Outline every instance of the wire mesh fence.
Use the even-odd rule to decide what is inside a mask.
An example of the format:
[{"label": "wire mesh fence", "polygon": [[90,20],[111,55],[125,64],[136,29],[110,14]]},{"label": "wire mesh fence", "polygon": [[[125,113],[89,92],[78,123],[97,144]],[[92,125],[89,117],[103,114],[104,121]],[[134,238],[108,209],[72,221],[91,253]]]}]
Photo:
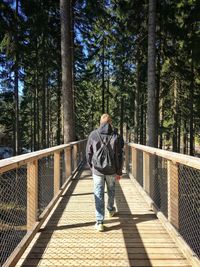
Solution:
[{"label": "wire mesh fence", "polygon": [[40,215],[44,210],[52,199],[53,198],[54,190],[54,159],[52,154],[51,156],[45,157],[41,159],[39,159],[38,164],[38,215]]},{"label": "wire mesh fence", "polygon": [[168,183],[167,166],[167,160],[163,158],[159,157],[158,158],[158,166],[157,170],[158,176],[158,180],[159,194],[160,199],[159,200],[160,203],[159,208],[167,218],[168,216]]},{"label": "wire mesh fence", "polygon": [[200,171],[180,164],[179,167],[179,232],[198,256],[200,259]]},{"label": "wire mesh fence", "polygon": [[[200,170],[178,163],[173,163],[169,166],[170,160],[161,156],[156,155],[152,153],[148,153],[148,157],[149,163],[147,163],[149,184],[149,194],[159,210],[169,219],[169,205],[170,205],[172,220],[170,220],[180,234],[196,255],[200,258]],[[135,178],[140,185],[144,187],[144,169],[142,173],[144,165],[142,154],[144,153],[141,149],[136,149],[136,167],[137,171],[133,170],[135,173]],[[129,167],[129,171],[132,172],[132,156],[131,147],[129,146],[127,159]],[[169,186],[171,189],[171,195],[168,194]]]},{"label": "wire mesh fence", "polygon": [[149,172],[150,186],[150,190],[149,194],[152,199],[155,203],[158,208],[160,207],[160,188],[158,176],[158,157],[155,155],[151,155],[153,154],[149,155],[149,167],[150,165]]},{"label": "wire mesh fence", "polygon": [[167,218],[168,214],[168,200],[167,171],[167,160],[161,157],[159,157],[155,155],[150,155],[150,182],[150,195],[159,210],[163,212],[163,213]]},{"label": "wire mesh fence", "polygon": [[[72,154],[72,148],[70,147],[70,153],[66,154],[63,149],[60,153],[60,162],[60,166],[58,160],[58,168],[60,167],[60,171],[55,173],[54,166],[54,164],[57,164],[56,157],[54,163],[54,152],[58,153],[58,151],[54,149],[50,155],[46,156],[44,151],[44,158],[38,159],[34,157],[28,161],[27,165],[0,174],[0,266],[2,266],[25,236],[27,234],[27,230],[31,230],[38,217],[45,209],[53,198],[57,191],[57,184],[59,188],[67,181],[67,171],[69,177],[72,173],[73,169],[71,169],[79,164],[85,154],[85,140],[82,145],[77,146],[78,150],[74,151],[74,157]],[[77,163],[72,166],[68,166],[69,160],[71,163],[77,158]],[[56,173],[61,173],[58,177]],[[54,186],[54,180],[55,178],[55,189]],[[56,176],[54,177],[54,172]]]},{"label": "wire mesh fence", "polygon": [[[72,160],[71,161],[71,168],[72,172],[77,168],[84,158],[85,154],[84,145],[85,144],[82,143],[78,144],[76,149],[73,148],[75,147],[70,148],[70,156]],[[64,184],[68,177],[67,178],[66,167],[66,162],[69,160],[65,158],[66,156],[63,150],[60,154],[60,176],[61,174],[60,183],[60,187]]]},{"label": "wire mesh fence", "polygon": [[18,169],[12,170],[4,173],[0,175],[0,266],[4,265],[3,264],[26,234],[27,230],[26,227],[27,197],[27,172],[26,165]]}]

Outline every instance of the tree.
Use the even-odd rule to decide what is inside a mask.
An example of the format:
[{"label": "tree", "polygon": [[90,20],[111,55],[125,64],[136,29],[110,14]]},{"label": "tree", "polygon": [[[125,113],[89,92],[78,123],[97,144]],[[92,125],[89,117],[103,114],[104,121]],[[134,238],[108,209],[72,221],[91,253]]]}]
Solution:
[{"label": "tree", "polygon": [[62,69],[62,92],[63,102],[64,124],[64,144],[75,140],[75,132],[74,119],[73,100],[72,79],[73,79],[72,75],[73,71],[72,62],[71,39],[71,22],[72,18],[71,9],[71,0],[60,0],[61,27],[61,47]]},{"label": "tree", "polygon": [[156,50],[155,46],[156,38],[156,0],[149,0],[149,13],[148,34],[148,97],[147,102],[148,100],[147,107],[147,145],[150,146],[157,147],[157,138],[155,130],[156,126],[157,126],[156,121],[156,81],[155,64],[156,56],[155,52]]},{"label": "tree", "polygon": [[[1,133],[9,135],[10,145],[15,146],[16,120],[11,119],[17,115],[16,99],[18,94],[20,132],[20,146],[35,150],[63,143],[63,121],[65,125],[66,142],[75,138],[68,137],[75,124],[76,135],[77,139],[84,138],[93,128],[98,126],[101,113],[105,111],[109,112],[113,118],[114,127],[119,128],[122,134],[124,129],[128,129],[127,135],[130,141],[146,144],[146,120],[148,129],[148,141],[152,141],[149,137],[157,139],[157,126],[159,118],[159,132],[160,148],[166,148],[191,154],[195,152],[195,144],[200,141],[198,133],[200,129],[199,115],[200,111],[200,96],[199,89],[200,73],[199,64],[200,60],[199,49],[199,14],[198,1],[194,0],[188,1],[157,1],[156,12],[156,24],[157,30],[155,39],[155,19],[151,20],[155,15],[154,1],[150,1],[149,7],[146,0],[115,0],[95,1],[91,0],[63,1],[63,13],[66,19],[62,36],[63,40],[63,75],[61,79],[61,53],[60,49],[61,37],[60,29],[61,15],[61,3],[53,0],[18,0],[19,6],[15,5],[16,0],[8,1],[3,0],[0,5],[0,33],[1,41],[0,60],[1,66],[0,73],[1,107],[5,114],[0,113]],[[149,54],[148,51],[148,6],[150,10],[149,17]],[[153,140],[154,146],[157,146],[157,140]],[[65,121],[61,120],[64,111]],[[65,90],[61,91],[61,83]],[[19,93],[17,94],[17,84]],[[61,102],[63,98],[63,107]]]}]

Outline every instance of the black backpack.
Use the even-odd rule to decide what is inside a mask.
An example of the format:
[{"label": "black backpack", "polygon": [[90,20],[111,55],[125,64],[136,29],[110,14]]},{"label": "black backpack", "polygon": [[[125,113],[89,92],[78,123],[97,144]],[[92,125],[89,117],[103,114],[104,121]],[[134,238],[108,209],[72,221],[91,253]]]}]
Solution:
[{"label": "black backpack", "polygon": [[110,142],[113,136],[112,134],[110,138],[107,142],[108,143],[104,142],[104,141],[100,135],[99,131],[97,129],[96,132],[101,144],[100,148],[93,154],[93,158],[92,159],[93,166],[96,170],[105,175],[111,175],[116,173],[114,156],[114,152]]}]

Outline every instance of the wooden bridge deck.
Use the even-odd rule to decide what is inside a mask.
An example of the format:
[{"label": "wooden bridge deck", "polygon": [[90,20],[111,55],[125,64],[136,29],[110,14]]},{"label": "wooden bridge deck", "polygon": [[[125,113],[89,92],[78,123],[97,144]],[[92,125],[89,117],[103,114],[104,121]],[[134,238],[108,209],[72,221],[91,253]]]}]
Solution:
[{"label": "wooden bridge deck", "polygon": [[149,208],[147,203],[134,186],[133,182],[128,177],[124,177],[117,185],[116,192],[116,207],[118,211],[115,217],[105,219],[106,232],[98,233],[94,228],[95,220],[93,186],[90,170],[84,169],[80,177],[73,180],[61,199],[48,222],[43,226],[16,266],[77,266],[81,267],[88,266],[111,266],[115,267],[140,266],[166,266],[170,267],[175,266],[191,266],[187,261],[155,215]]}]

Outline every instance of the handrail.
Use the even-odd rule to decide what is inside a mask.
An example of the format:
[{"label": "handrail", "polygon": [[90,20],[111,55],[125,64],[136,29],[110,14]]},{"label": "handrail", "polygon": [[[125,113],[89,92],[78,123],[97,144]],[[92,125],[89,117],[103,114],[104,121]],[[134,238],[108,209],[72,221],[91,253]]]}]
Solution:
[{"label": "handrail", "polygon": [[60,151],[68,147],[73,147],[73,145],[78,144],[79,144],[86,141],[86,139],[84,139],[79,141],[73,142],[71,142],[67,144],[60,145],[53,147],[25,154],[8,158],[6,159],[0,160],[0,173],[10,170],[13,168],[17,168],[23,165],[28,163],[28,162],[37,159],[35,158],[39,159],[45,156],[47,156],[54,153],[56,151]]},{"label": "handrail", "polygon": [[0,251],[0,265],[6,266],[14,266],[21,255],[33,238],[50,212],[59,200],[59,198],[70,183],[71,179],[77,172],[79,168],[85,159],[85,153],[86,139],[77,141],[18,156],[6,159],[0,161],[0,195],[1,199],[0,208],[1,215],[0,222],[0,227],[1,235],[0,240],[4,251]]},{"label": "handrail", "polygon": [[200,158],[198,158],[191,156],[178,153],[164,150],[147,146],[133,143],[128,143],[128,145],[132,147],[148,153],[159,156],[168,160],[186,165],[197,169],[200,170]]},{"label": "handrail", "polygon": [[184,254],[189,260],[193,267],[200,266],[199,228],[200,192],[200,159],[190,156],[168,151],[133,143],[126,143],[125,158],[125,163],[126,171],[138,187],[141,192],[146,198],[153,209],[164,224],[169,233],[180,246]]}]

